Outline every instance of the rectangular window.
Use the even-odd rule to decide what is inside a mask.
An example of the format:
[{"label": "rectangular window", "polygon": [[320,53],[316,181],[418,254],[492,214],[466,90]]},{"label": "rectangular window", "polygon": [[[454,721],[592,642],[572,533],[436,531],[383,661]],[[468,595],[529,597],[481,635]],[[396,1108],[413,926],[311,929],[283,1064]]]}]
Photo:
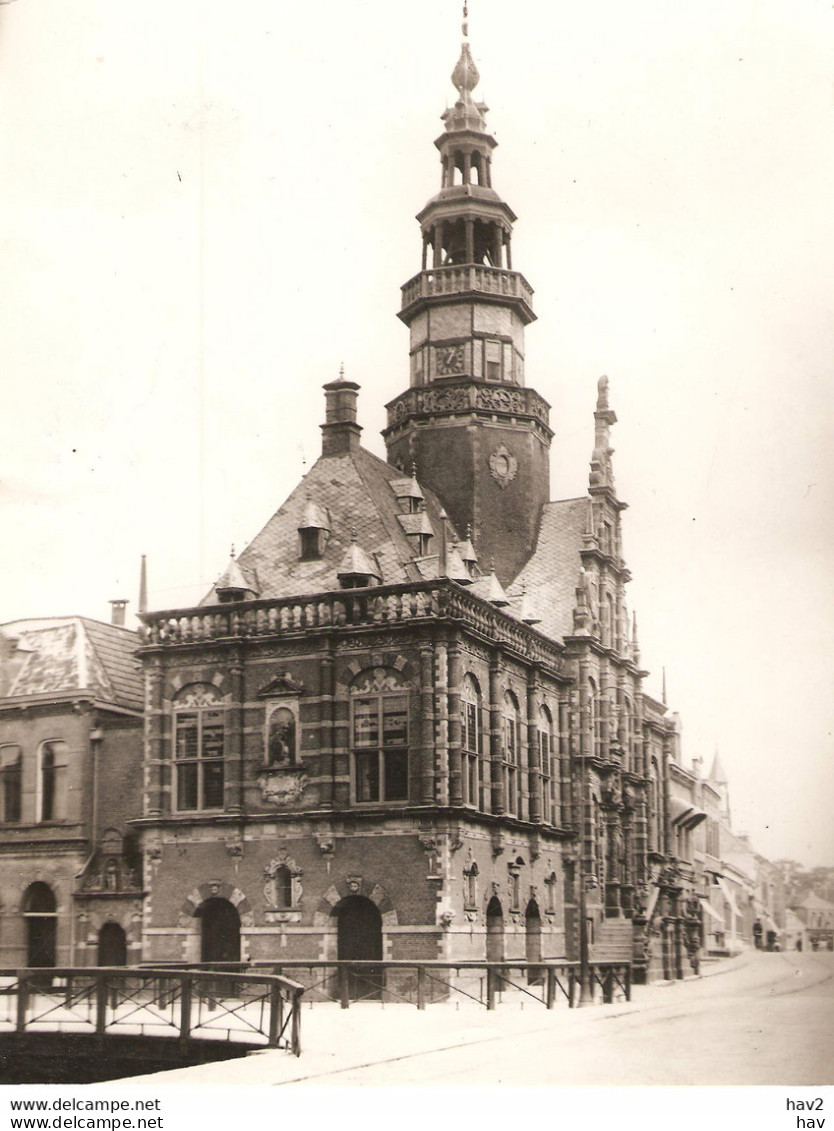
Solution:
[{"label": "rectangular window", "polygon": [[353,738],[356,802],[408,801],[408,695],[404,693],[353,698]]},{"label": "rectangular window", "polygon": [[2,792],[2,819],[4,823],[19,823],[21,819],[21,751],[19,746],[13,745],[7,745],[0,748],[0,777]]},{"label": "rectangular window", "polygon": [[502,359],[502,344],[497,341],[487,340],[485,343],[486,376],[488,380],[495,381],[501,381]]},{"label": "rectangular window", "polygon": [[552,823],[553,819],[551,765],[550,736],[547,730],[539,729],[539,748],[541,779],[542,820],[547,823]]},{"label": "rectangular window", "polygon": [[222,809],[224,804],[224,712],[216,709],[178,710],[175,715],[176,806],[178,811],[193,811],[205,809]]},{"label": "rectangular window", "polygon": [[67,815],[66,779],[67,759],[67,744],[60,740],[52,740],[42,743],[39,753],[39,821],[45,822],[65,820]]}]

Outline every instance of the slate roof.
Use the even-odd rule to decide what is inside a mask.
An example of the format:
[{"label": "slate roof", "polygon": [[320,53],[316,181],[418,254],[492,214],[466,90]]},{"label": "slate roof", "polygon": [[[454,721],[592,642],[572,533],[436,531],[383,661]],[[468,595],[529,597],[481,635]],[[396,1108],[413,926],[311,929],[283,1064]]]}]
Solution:
[{"label": "slate roof", "polygon": [[[246,575],[255,576],[260,599],[273,599],[340,589],[338,573],[355,534],[356,545],[379,564],[382,584],[397,584],[432,579],[437,577],[441,504],[431,492],[420,487],[425,500],[425,517],[415,516],[421,528],[427,519],[434,534],[428,556],[415,560],[415,545],[403,528],[401,508],[391,484],[403,484],[402,472],[360,447],[343,455],[320,457],[297,487],[236,560]],[[329,532],[321,560],[301,561],[298,528],[304,526],[311,502],[329,517]],[[200,604],[217,604],[216,586],[212,588]],[[450,524],[447,528],[450,541],[457,537]]]},{"label": "slate roof", "polygon": [[541,620],[535,629],[557,640],[561,640],[573,631],[573,610],[575,605],[584,536],[591,523],[590,497],[546,503],[542,510],[536,547],[532,556],[507,589],[511,604],[507,611],[518,617],[523,606]]},{"label": "slate roof", "polygon": [[135,655],[139,642],[136,631],[80,617],[68,617],[19,621],[0,626],[0,631],[7,646],[2,649],[4,678],[0,680],[0,697],[15,697],[74,691],[90,691],[100,700],[139,710],[144,702],[141,667]]}]

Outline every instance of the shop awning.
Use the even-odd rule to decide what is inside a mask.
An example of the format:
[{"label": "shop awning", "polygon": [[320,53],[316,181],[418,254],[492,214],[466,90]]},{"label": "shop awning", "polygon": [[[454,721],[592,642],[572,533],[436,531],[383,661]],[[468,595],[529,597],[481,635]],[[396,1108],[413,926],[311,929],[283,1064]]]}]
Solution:
[{"label": "shop awning", "polygon": [[702,809],[688,802],[675,798],[670,798],[669,805],[672,824],[680,826],[686,830],[690,830],[707,818],[707,813]]},{"label": "shop awning", "polygon": [[702,906],[705,912],[710,916],[723,928],[724,926],[724,918],[711,906],[709,902],[704,900],[702,902]]},{"label": "shop awning", "polygon": [[717,876],[718,884],[723,894],[733,913],[736,917],[740,918],[741,914],[735,901],[734,895],[727,881],[722,876]]}]

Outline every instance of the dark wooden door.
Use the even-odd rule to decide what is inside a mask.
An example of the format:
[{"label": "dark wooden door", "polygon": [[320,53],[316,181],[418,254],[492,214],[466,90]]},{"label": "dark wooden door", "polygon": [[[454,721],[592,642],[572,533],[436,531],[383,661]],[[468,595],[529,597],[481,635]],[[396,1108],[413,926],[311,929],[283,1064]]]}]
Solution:
[{"label": "dark wooden door", "polygon": [[504,960],[504,923],[503,910],[500,902],[497,897],[493,896],[487,907],[486,924],[487,922],[486,955],[487,961],[495,962]]},{"label": "dark wooden door", "polygon": [[201,945],[201,962],[236,964],[240,962],[240,920],[237,910],[229,901],[219,897],[214,897],[205,901],[197,911],[202,920]]},{"label": "dark wooden door", "polygon": [[97,960],[99,966],[122,966],[127,964],[127,943],[124,930],[118,923],[108,922],[103,925],[99,933]]},{"label": "dark wooden door", "polygon": [[[381,915],[375,904],[364,896],[350,896],[345,899],[338,910],[338,959],[348,961],[376,962],[381,960],[383,952]],[[348,981],[349,993],[352,1000],[380,999],[383,983],[383,970],[379,967],[356,967],[349,971]]]}]

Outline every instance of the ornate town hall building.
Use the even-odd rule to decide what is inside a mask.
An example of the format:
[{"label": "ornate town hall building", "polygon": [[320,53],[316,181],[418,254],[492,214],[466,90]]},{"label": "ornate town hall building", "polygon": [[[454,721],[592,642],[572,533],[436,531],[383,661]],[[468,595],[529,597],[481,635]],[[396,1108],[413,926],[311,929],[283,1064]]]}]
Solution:
[{"label": "ornate town hall building", "polygon": [[[144,862],[143,956],[146,960],[503,958],[575,957],[584,931],[593,957],[633,958],[644,974],[651,962],[679,975],[689,935],[680,909],[681,875],[668,867],[667,766],[676,757],[677,727],[665,706],[645,695],[635,624],[626,609],[620,502],[615,489],[609,435],[615,421],[605,377],[599,382],[588,492],[580,498],[549,502],[549,405],[525,380],[525,328],[534,318],[532,288],[511,260],[514,213],[493,185],[494,142],[475,94],[479,77],[466,42],[452,76],[458,100],[443,116],[440,189],[420,212],[421,268],[403,287],[400,316],[410,333],[408,386],[388,404],[387,463],[361,447],[356,385],[342,376],[326,386],[321,455],[307,475],[196,608],[146,614],[141,653],[145,684],[144,811],[135,823]],[[705,814],[689,805],[674,819],[693,828]]]}]

